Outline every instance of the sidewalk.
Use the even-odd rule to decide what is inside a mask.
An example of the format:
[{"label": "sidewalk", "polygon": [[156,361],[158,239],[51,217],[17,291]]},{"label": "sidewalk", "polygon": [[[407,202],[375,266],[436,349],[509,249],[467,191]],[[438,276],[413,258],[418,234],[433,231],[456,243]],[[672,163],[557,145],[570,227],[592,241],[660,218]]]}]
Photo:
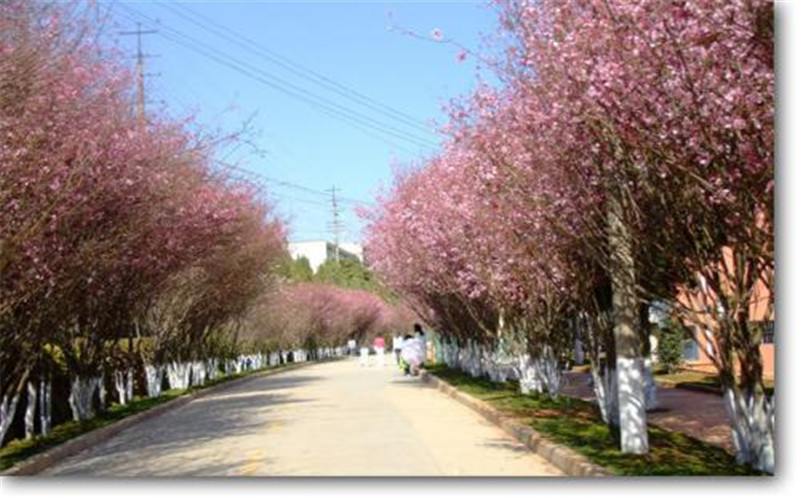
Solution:
[{"label": "sidewalk", "polygon": [[[684,389],[659,387],[657,408],[648,412],[648,421],[664,428],[680,432],[725,449],[734,454],[733,442],[722,397],[715,394]],[[566,373],[562,390],[564,394],[586,400],[594,400],[593,388],[589,385],[590,374]]]}]

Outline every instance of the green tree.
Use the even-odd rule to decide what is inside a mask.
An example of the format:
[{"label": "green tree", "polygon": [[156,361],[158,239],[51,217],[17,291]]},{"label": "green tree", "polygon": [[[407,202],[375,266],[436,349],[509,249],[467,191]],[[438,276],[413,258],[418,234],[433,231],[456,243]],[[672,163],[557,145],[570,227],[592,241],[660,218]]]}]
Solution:
[{"label": "green tree", "polygon": [[378,292],[380,287],[372,272],[368,269],[358,260],[346,259],[342,259],[338,262],[331,260],[325,261],[318,269],[314,277],[314,281],[322,283],[333,284],[344,287],[365,290],[373,292]]},{"label": "green tree", "polygon": [[314,274],[307,257],[298,257],[297,259],[293,259],[287,255],[285,259],[281,262],[280,267],[279,274],[287,280],[291,282],[309,282],[313,281]]},{"label": "green tree", "polygon": [[681,364],[683,357],[683,353],[688,340],[684,326],[676,319],[670,316],[667,320],[665,325],[659,330],[658,335],[657,354],[662,367],[669,373],[674,372]]}]

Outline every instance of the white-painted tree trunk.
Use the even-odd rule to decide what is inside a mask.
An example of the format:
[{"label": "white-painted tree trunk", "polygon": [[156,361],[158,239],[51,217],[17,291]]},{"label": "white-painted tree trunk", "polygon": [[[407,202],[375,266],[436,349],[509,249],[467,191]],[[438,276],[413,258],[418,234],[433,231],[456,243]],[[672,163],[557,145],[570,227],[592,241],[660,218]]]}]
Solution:
[{"label": "white-painted tree trunk", "polygon": [[575,363],[578,365],[583,365],[585,362],[585,354],[582,341],[579,335],[576,334],[574,338],[574,344],[573,348]]},{"label": "white-painted tree trunk", "polygon": [[27,381],[27,406],[24,420],[25,436],[26,439],[32,439],[35,432],[35,419],[37,403],[37,385],[32,381]]},{"label": "white-painted tree trunk", "polygon": [[191,364],[187,362],[180,362],[172,361],[167,366],[167,373],[170,389],[187,389],[189,386],[191,374]]},{"label": "white-painted tree trunk", "polygon": [[593,384],[593,388],[597,403],[601,413],[601,417],[604,423],[615,426],[619,426],[619,418],[617,390],[618,385],[615,370],[607,371],[605,375],[601,375],[597,367],[592,366],[591,373]]},{"label": "white-painted tree trunk", "polygon": [[117,395],[117,399],[120,405],[127,405],[132,399],[133,379],[132,381],[133,374],[131,369],[124,371],[114,371],[113,376],[113,382]]},{"label": "white-painted tree trunk", "polygon": [[88,378],[75,375],[71,378],[71,390],[69,398],[69,402],[74,421],[82,421],[90,419],[95,416],[95,410],[93,402],[94,394],[99,388],[99,379],[95,377]]},{"label": "white-painted tree trunk", "polygon": [[617,353],[618,401],[621,446],[621,450],[625,453],[642,454],[648,452],[648,441],[646,419],[646,413],[644,393],[644,373],[642,357],[627,358]]},{"label": "white-painted tree trunk", "polygon": [[467,346],[464,358],[464,366],[463,370],[469,373],[473,377],[481,377],[481,366],[480,349],[475,343],[470,341]]},{"label": "white-painted tree trunk", "polygon": [[492,380],[495,374],[493,360],[491,351],[483,346],[482,345],[479,352],[480,360],[480,369],[481,375],[479,376],[484,376]]},{"label": "white-painted tree trunk", "polygon": [[562,374],[556,357],[551,346],[545,346],[541,355],[536,360],[538,367],[538,371],[542,380],[545,389],[551,398],[557,398],[560,393],[562,382]]},{"label": "white-painted tree trunk", "polygon": [[658,405],[658,386],[654,376],[653,370],[652,361],[648,356],[643,359],[644,377],[644,384],[645,406],[645,410],[654,410]]},{"label": "white-painted tree trunk", "polygon": [[160,396],[162,388],[162,383],[164,370],[162,366],[145,365],[145,370],[147,390],[148,397],[153,398]]},{"label": "white-painted tree trunk", "polygon": [[127,369],[126,372],[126,379],[125,388],[127,401],[130,402],[133,400],[134,384],[134,373],[133,369]]},{"label": "white-painted tree trunk", "polygon": [[209,380],[213,380],[217,378],[218,372],[218,361],[214,358],[210,358],[205,361],[205,366],[206,378]]},{"label": "white-painted tree trunk", "polygon": [[106,407],[106,390],[104,378],[103,374],[96,378],[97,387],[98,387],[100,410],[104,410]]},{"label": "white-painted tree trunk", "polygon": [[12,396],[8,394],[4,394],[0,403],[0,447],[3,443],[3,441],[16,413],[16,409],[19,401],[19,394]]},{"label": "white-painted tree trunk", "polygon": [[201,386],[205,384],[207,376],[206,367],[205,363],[201,361],[196,361],[191,364],[191,386]]},{"label": "white-painted tree trunk", "polygon": [[457,365],[457,349],[454,344],[447,342],[442,344],[444,363],[450,368],[455,368]]},{"label": "white-painted tree trunk", "polygon": [[523,394],[529,394],[533,392],[542,392],[544,388],[542,380],[537,371],[537,368],[530,355],[526,353],[517,355],[516,362],[517,377],[519,381],[520,392]]},{"label": "white-painted tree trunk", "polygon": [[52,415],[52,382],[48,379],[41,379],[39,386],[39,402],[40,424],[40,432],[42,436],[47,436],[51,433]]},{"label": "white-painted tree trunk", "polygon": [[773,473],[775,464],[774,429],[775,410],[773,401],[765,395],[759,401],[754,396],[736,395],[732,389],[726,389],[724,395],[725,406],[731,423],[733,437],[737,461],[744,464],[748,464],[757,469],[763,471]]},{"label": "white-painted tree trunk", "polygon": [[612,283],[612,303],[614,323],[614,341],[616,357],[617,387],[620,430],[620,448],[623,453],[640,455],[649,452],[648,433],[646,414],[646,399],[644,393],[644,370],[637,329],[640,325],[637,286],[635,255],[635,242],[630,222],[632,211],[621,191],[614,189],[608,193],[608,240],[610,263],[609,273]]}]

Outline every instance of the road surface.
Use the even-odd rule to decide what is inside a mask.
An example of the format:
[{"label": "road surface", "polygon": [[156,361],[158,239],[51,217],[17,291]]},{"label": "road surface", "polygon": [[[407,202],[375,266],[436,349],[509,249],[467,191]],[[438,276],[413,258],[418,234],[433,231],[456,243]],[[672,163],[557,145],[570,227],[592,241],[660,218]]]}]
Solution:
[{"label": "road surface", "polygon": [[111,439],[43,472],[49,475],[144,476],[526,476],[561,475],[560,470],[530,451],[475,413],[416,379],[405,377],[393,366],[359,367],[355,357],[248,380],[197,399],[181,407],[130,428]]}]

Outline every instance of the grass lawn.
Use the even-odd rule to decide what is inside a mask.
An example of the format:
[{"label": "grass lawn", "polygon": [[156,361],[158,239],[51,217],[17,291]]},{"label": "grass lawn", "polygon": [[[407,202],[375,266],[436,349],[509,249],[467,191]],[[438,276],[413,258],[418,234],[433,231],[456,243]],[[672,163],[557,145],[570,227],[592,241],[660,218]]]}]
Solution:
[{"label": "grass lawn", "polygon": [[475,379],[460,371],[451,369],[443,365],[437,365],[429,368],[430,372],[461,390],[490,404],[507,416],[526,423],[542,435],[554,442],[565,445],[582,454],[595,463],[618,475],[756,475],[760,473],[736,463],[734,457],[722,449],[677,432],[669,431],[651,425],[649,429],[650,453],[645,456],[624,455],[618,450],[618,437],[602,421],[595,405],[584,401],[564,396],[555,401],[543,396],[523,395],[518,392],[516,382],[496,383],[486,379]]},{"label": "grass lawn", "polygon": [[91,420],[80,422],[69,421],[55,426],[48,437],[36,436],[31,439],[19,439],[10,442],[0,450],[0,471],[10,468],[18,462],[93,430],[100,428],[174,399],[182,395],[187,394],[256,373],[262,373],[272,371],[279,367],[270,367],[260,370],[227,376],[210,381],[202,386],[164,391],[159,397],[153,398],[136,397],[130,404],[124,406],[114,403],[107,409]]}]

